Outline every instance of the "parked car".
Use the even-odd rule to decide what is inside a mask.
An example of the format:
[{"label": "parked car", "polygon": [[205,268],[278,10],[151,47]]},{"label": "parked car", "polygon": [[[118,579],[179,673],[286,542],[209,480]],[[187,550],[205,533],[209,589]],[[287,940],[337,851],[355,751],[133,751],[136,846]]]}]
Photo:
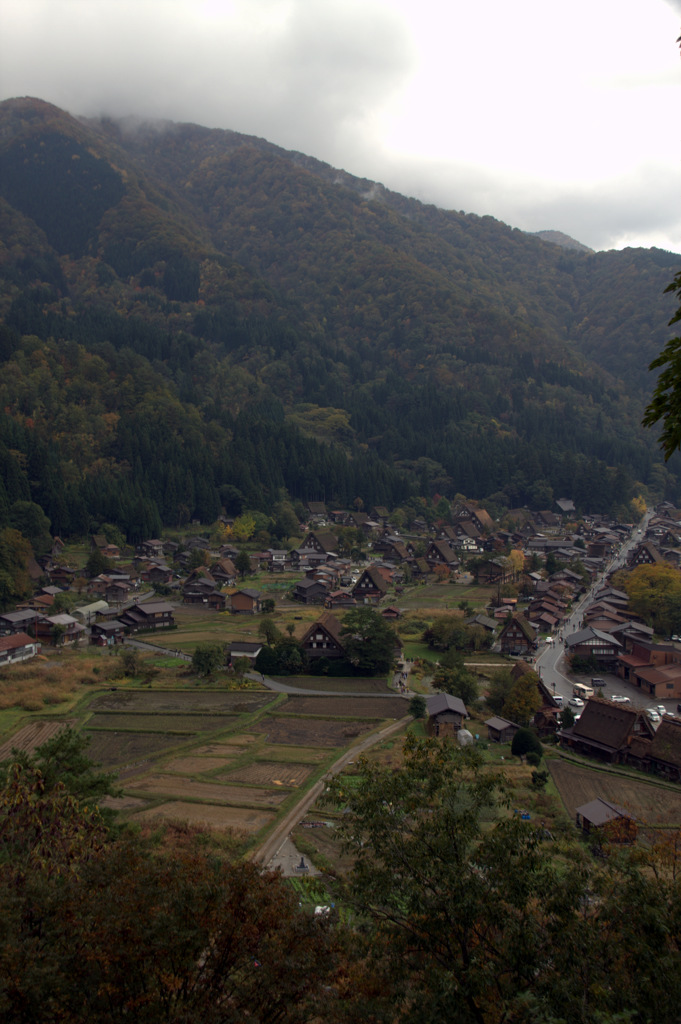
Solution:
[{"label": "parked car", "polygon": [[645,713],[648,717],[650,721],[654,723],[658,723],[661,721],[661,717],[656,709],[651,708],[645,709]]},{"label": "parked car", "polygon": [[570,706],[577,707],[584,707],[584,702],[581,698],[577,697],[571,697],[568,702]]},{"label": "parked car", "polygon": [[617,694],[613,694],[610,698],[611,701],[617,703],[630,703],[630,698],[627,696]]},{"label": "parked car", "polygon": [[563,704],[564,699],[562,694],[555,694],[553,695],[553,699],[558,706],[562,706]]},{"label": "parked car", "polygon": [[656,708],[661,717],[667,714],[667,711],[664,705],[657,705]]}]

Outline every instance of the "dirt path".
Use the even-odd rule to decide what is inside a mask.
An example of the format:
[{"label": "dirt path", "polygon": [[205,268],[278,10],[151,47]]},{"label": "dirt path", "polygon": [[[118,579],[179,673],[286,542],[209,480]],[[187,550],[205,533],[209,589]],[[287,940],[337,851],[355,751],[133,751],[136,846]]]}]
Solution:
[{"label": "dirt path", "polygon": [[312,786],[295,806],[290,810],[260,847],[251,853],[250,859],[264,867],[268,866],[275,857],[292,830],[302,819],[327,786],[327,776],[337,774],[348,764],[369,748],[405,728],[411,720],[411,716],[406,716],[366,738],[346,752],[329,768],[325,776]]}]

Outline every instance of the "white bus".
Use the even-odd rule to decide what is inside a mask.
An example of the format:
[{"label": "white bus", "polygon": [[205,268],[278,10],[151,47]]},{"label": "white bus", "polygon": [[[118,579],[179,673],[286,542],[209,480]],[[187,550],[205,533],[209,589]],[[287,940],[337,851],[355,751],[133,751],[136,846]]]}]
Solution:
[{"label": "white bus", "polygon": [[594,696],[594,690],[593,688],[580,683],[575,683],[573,686],[573,696],[578,697],[584,700]]}]

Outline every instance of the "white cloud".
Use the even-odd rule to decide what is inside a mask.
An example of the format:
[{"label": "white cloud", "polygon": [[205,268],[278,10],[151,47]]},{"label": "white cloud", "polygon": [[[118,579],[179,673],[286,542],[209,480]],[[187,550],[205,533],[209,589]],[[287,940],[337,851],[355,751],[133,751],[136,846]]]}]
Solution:
[{"label": "white cloud", "polygon": [[677,44],[679,0],[575,0],[567,7],[540,0],[487,0],[481,5],[459,0],[186,0],[0,0],[0,96],[35,95],[80,114],[134,114],[229,128],[263,137],[441,205],[494,215],[523,228],[555,227],[597,248],[625,243],[661,244],[681,252],[681,232],[676,211],[681,148],[677,127],[680,88]]}]

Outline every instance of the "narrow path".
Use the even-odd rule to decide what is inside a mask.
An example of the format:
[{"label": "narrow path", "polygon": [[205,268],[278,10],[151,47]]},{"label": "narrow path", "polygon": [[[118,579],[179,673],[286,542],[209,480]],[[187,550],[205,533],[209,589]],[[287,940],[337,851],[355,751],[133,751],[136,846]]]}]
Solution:
[{"label": "narrow path", "polygon": [[316,783],[302,796],[300,801],[290,810],[263,843],[250,854],[250,859],[264,867],[272,861],[291,832],[326,788],[328,776],[337,774],[346,766],[366,750],[405,728],[412,721],[411,716],[405,716],[364,739],[339,757],[326,772],[323,778]]}]

